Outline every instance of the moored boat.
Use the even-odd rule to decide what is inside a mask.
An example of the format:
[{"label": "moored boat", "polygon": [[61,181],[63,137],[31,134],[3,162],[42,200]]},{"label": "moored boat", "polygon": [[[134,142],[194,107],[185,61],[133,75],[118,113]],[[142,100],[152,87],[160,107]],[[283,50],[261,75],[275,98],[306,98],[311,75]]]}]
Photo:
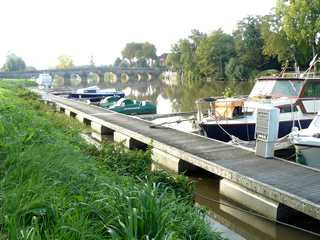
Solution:
[{"label": "moored boat", "polygon": [[122,96],[114,95],[115,96],[111,96],[103,98],[99,103],[99,106],[106,108],[108,108],[114,104],[120,99],[122,98]]},{"label": "moored boat", "polygon": [[295,145],[296,155],[296,162],[307,165],[313,167],[320,168],[320,112],[313,120],[310,125],[307,129],[303,129],[299,131],[296,130],[289,134],[289,138],[290,142]]},{"label": "moored boat", "polygon": [[115,89],[100,89],[99,87],[95,86],[91,86],[91,87],[79,89],[75,92],[69,94],[68,97],[68,98],[79,99],[90,99],[90,101],[95,102],[97,102],[101,100],[106,97],[111,96],[116,96],[123,97],[126,95],[121,91],[119,91]]},{"label": "moored boat", "polygon": [[122,98],[117,101],[117,102],[107,108],[110,109],[110,110],[129,115],[133,115],[152,114],[156,114],[157,110],[157,109],[156,105],[149,101],[139,101],[126,98]]},{"label": "moored boat", "polygon": [[246,141],[250,141],[255,139],[255,130],[257,111],[258,108],[266,104],[271,105],[280,109],[279,132],[277,137],[282,137],[290,133],[293,127],[300,129],[307,128],[315,115],[320,109],[320,78],[309,74],[305,75],[294,74],[290,76],[276,77],[275,76],[258,78],[249,96],[228,98],[212,98],[202,99],[196,103],[198,106],[205,101],[209,106],[207,116],[204,117],[199,107],[198,110],[198,123],[204,134],[208,137],[223,141],[230,141],[233,136]]}]

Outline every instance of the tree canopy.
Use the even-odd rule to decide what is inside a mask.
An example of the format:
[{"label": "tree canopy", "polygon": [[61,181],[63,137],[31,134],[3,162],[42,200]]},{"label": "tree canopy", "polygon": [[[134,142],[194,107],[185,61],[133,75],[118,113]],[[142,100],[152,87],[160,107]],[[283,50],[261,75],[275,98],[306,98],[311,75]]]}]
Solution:
[{"label": "tree canopy", "polygon": [[156,52],[157,51],[155,45],[152,44],[148,42],[142,43],[130,42],[132,43],[127,43],[125,47],[122,51],[121,53],[123,58],[124,59],[128,61],[130,66],[134,66],[143,67],[152,66],[157,59],[158,58]]},{"label": "tree canopy", "polygon": [[232,36],[225,33],[220,29],[219,29],[208,36],[201,41],[198,48],[196,52],[196,57],[200,75],[207,78],[211,77],[215,79],[225,79],[225,66],[230,59],[236,55],[235,48],[235,44],[234,40]]},{"label": "tree canopy", "polygon": [[57,68],[60,69],[65,69],[74,67],[73,59],[70,56],[66,55],[60,55],[58,58],[58,63]]},{"label": "tree canopy", "polygon": [[320,30],[320,0],[297,0],[293,1],[283,0],[278,0],[277,9],[279,14],[283,15],[283,28],[289,40],[294,44],[298,46],[306,46],[306,50],[308,50],[306,53],[309,58],[310,50],[314,57],[319,50]]},{"label": "tree canopy", "polygon": [[5,64],[3,65],[2,70],[5,71],[22,71],[26,69],[26,65],[23,59],[20,57],[14,54],[15,53],[11,53],[7,55]]},{"label": "tree canopy", "polygon": [[226,34],[220,28],[208,35],[202,33],[197,30],[192,30],[191,36],[179,40],[173,45],[166,62],[168,67],[179,73],[180,79],[187,76],[196,79],[216,79],[244,80],[253,79],[260,71],[273,70],[268,72],[273,73],[279,71],[281,67],[288,64],[291,69],[298,66],[304,69],[308,66],[310,61],[320,50],[320,0],[277,0],[276,6],[268,15],[262,16],[248,16],[239,21],[232,35]]}]

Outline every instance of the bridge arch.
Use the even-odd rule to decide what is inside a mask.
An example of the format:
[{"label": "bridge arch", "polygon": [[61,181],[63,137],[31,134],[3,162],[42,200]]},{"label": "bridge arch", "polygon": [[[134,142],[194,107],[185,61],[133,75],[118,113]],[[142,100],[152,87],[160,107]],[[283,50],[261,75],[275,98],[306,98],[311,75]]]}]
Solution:
[{"label": "bridge arch", "polygon": [[65,85],[64,79],[63,75],[55,74],[53,75],[52,76],[52,81],[53,79],[52,85],[55,87],[60,87]]},{"label": "bridge arch", "polygon": [[109,83],[113,83],[120,82],[121,78],[120,80],[121,77],[118,75],[112,72],[106,72],[105,77],[106,77],[106,81]]},{"label": "bridge arch", "polygon": [[97,72],[96,73],[98,77],[98,83],[99,85],[103,85],[105,83],[106,79],[106,72],[99,71]]},{"label": "bridge arch", "polygon": [[88,81],[88,85],[92,86],[93,85],[98,85],[99,81],[99,77],[98,73],[94,72],[89,72],[87,75]]},{"label": "bridge arch", "polygon": [[141,73],[137,73],[137,80],[140,81],[144,81],[148,80],[148,74],[147,73],[139,72]]},{"label": "bridge arch", "polygon": [[126,73],[121,73],[120,76],[120,81],[123,83],[128,83],[130,79],[130,75]]},{"label": "bridge arch", "polygon": [[81,79],[82,81],[80,74],[76,73],[72,73],[74,74],[71,74],[71,86],[80,86],[81,84]]}]

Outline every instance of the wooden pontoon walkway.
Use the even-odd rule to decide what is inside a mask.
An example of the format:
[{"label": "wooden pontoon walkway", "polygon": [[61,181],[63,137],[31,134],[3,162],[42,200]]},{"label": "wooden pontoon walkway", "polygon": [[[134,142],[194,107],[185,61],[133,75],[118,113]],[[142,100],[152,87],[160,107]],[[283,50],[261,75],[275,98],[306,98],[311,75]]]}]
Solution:
[{"label": "wooden pontoon walkway", "polygon": [[317,219],[320,219],[320,171],[282,160],[269,160],[258,157],[254,153],[241,148],[193,134],[191,134],[168,128],[150,128],[152,123],[133,117],[120,114],[101,108],[88,105],[84,103],[63,98],[58,96],[50,95],[50,101],[63,110],[72,112],[73,116],[79,115],[91,122],[94,122],[114,131],[123,134],[148,145],[152,144],[153,147],[170,155],[199,167],[220,176],[263,196],[302,212]]}]

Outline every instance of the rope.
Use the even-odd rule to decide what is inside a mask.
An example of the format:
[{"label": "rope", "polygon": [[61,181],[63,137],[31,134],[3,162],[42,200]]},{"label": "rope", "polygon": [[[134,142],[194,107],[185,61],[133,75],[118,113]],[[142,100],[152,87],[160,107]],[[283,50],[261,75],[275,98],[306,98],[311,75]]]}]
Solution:
[{"label": "rope", "polygon": [[155,128],[165,125],[165,124],[178,123],[178,124],[185,121],[194,121],[195,119],[196,118],[192,118],[190,119],[178,120],[169,122],[165,122],[157,124],[150,125],[149,127],[151,128]]}]

